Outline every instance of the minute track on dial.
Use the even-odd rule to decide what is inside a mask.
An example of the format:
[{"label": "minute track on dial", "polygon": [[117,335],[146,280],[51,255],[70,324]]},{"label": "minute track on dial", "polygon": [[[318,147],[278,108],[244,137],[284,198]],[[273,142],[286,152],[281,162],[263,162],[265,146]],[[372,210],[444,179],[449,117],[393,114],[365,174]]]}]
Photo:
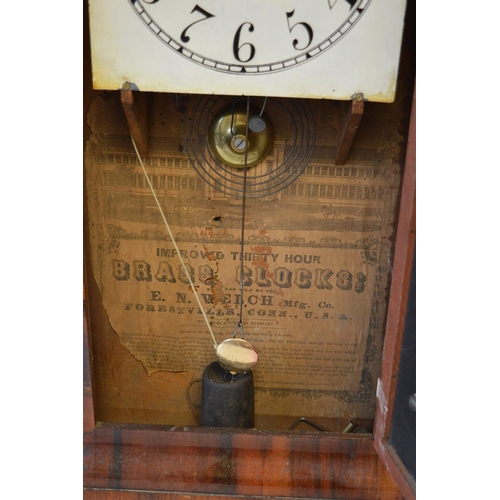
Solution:
[{"label": "minute track on dial", "polygon": [[[303,2],[275,2],[281,5],[259,15],[266,16],[266,12],[271,12],[275,15],[259,18],[257,13],[247,18],[240,11],[241,7],[229,9],[229,5],[224,8],[224,17],[217,9],[221,10],[221,6],[214,5],[208,9],[202,2],[186,9],[186,2],[180,2],[179,6],[170,7],[170,11],[184,11],[183,15],[169,16],[165,0],[128,0],[140,19],[161,42],[189,61],[215,71],[238,75],[263,75],[287,70],[303,64],[322,54],[335,45],[348,34],[357,23],[373,0],[323,0],[322,6],[308,11],[315,14],[309,19],[299,8]],[[225,47],[230,55],[212,54],[214,47]],[[271,59],[267,60],[260,54],[271,54]],[[198,46],[193,42],[198,35]],[[232,26],[226,19],[234,20]],[[270,16],[274,21],[275,25],[268,20]],[[225,34],[225,43],[220,42]],[[269,29],[258,29],[264,25]],[[217,24],[219,18],[225,20]]]}]

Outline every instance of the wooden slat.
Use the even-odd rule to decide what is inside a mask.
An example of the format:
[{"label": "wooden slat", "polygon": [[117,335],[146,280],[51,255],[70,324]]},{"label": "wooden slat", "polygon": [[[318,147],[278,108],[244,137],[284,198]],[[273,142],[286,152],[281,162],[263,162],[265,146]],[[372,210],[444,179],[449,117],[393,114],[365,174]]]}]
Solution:
[{"label": "wooden slat", "polygon": [[[92,431],[95,427],[93,389],[92,376],[92,357],[89,336],[89,329],[88,290],[86,285],[87,279],[86,280],[87,264],[85,255],[90,255],[90,249],[88,243],[88,239],[84,238],[84,265],[83,306],[83,429],[84,433]],[[92,78],[90,51],[88,48],[90,44],[90,35],[88,29],[83,29],[83,42],[85,50],[83,52],[83,71],[84,75],[83,84],[83,144],[84,150],[91,135],[91,131],[87,121],[87,117],[92,101],[99,93],[94,91],[91,84]],[[88,28],[89,17],[88,6],[84,2],[84,26]],[[84,214],[88,213],[87,208],[87,199],[86,182],[83,182],[84,199]],[[88,235],[88,218],[84,217],[83,223],[84,229],[84,235]]]},{"label": "wooden slat", "polygon": [[364,100],[354,100],[347,102],[341,102],[340,111],[340,125],[335,162],[338,165],[344,165],[346,161],[364,111]]},{"label": "wooden slat", "polygon": [[138,150],[141,156],[147,156],[148,150],[147,111],[147,95],[138,91],[126,90],[121,90],[120,92],[122,104],[129,128]]},{"label": "wooden slat", "polygon": [[83,331],[83,429],[84,433],[92,431],[95,427],[93,391],[91,363],[91,352],[89,346],[89,336],[86,301],[84,299],[84,313],[83,322],[84,326]]},{"label": "wooden slat", "polygon": [[[83,500],[230,500],[237,499],[241,500],[242,497],[230,495],[213,495],[197,494],[175,493],[142,492],[138,491],[122,490],[88,489],[84,489]],[[269,500],[269,497],[252,497],[255,499]],[[279,500],[284,497],[274,497],[274,500]]]}]

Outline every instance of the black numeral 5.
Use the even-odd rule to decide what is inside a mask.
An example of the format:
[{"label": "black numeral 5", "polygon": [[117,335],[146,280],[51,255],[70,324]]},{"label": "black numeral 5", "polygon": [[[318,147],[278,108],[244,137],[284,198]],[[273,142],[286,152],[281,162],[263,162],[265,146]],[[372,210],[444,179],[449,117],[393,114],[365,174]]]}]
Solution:
[{"label": "black numeral 5", "polygon": [[294,10],[286,13],[288,26],[288,28],[291,34],[292,30],[298,26],[303,26],[307,33],[308,39],[307,43],[303,46],[299,47],[299,39],[293,39],[293,45],[296,50],[303,50],[307,48],[311,44],[313,37],[313,31],[310,25],[306,23],[302,22],[296,23],[292,27],[290,23],[290,19],[294,14]]}]

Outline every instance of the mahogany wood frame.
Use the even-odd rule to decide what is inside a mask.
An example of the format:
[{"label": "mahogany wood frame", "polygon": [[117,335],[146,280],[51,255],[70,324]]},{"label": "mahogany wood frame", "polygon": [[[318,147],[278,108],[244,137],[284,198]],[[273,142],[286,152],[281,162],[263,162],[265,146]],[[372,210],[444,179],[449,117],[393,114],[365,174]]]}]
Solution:
[{"label": "mahogany wood frame", "polygon": [[377,388],[377,405],[374,429],[374,441],[376,449],[407,500],[414,500],[416,496],[416,483],[399,458],[389,442],[403,335],[404,330],[412,266],[416,241],[416,93],[414,92],[405,166],[405,170],[401,194],[401,201],[394,257],[394,262],[386,328],[382,366],[382,375]]}]

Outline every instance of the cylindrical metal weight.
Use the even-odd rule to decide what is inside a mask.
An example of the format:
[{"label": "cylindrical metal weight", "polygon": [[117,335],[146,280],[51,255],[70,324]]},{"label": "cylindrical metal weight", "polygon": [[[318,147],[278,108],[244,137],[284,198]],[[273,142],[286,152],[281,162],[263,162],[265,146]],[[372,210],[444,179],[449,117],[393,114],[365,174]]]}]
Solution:
[{"label": "cylindrical metal weight", "polygon": [[254,427],[254,392],[253,375],[252,371],[233,376],[220,366],[218,362],[213,362],[204,369],[202,381],[201,426],[250,428]]}]

